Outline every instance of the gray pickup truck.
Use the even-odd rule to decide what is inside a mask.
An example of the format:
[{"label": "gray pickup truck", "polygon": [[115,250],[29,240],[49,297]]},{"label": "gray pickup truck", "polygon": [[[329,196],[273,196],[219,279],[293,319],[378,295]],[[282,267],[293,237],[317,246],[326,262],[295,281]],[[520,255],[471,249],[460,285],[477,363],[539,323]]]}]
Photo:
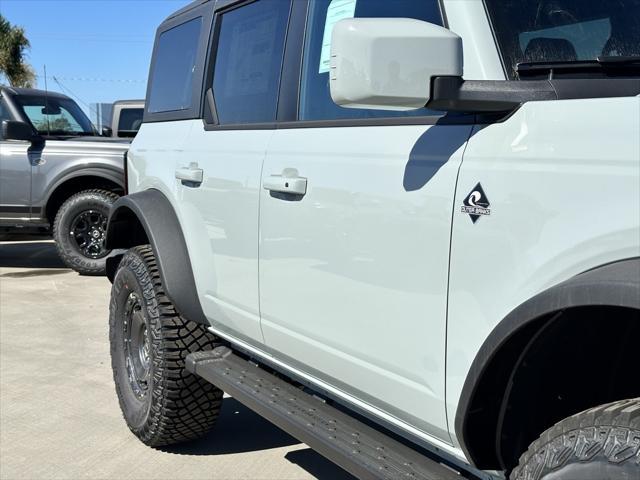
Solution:
[{"label": "gray pickup truck", "polygon": [[104,245],[105,229],[110,206],[125,191],[124,158],[130,141],[110,139],[100,136],[80,107],[70,98],[62,94],[32,89],[0,87],[0,227],[0,231],[23,232],[43,231],[52,232],[60,257],[71,268],[83,274],[103,274],[108,253]]}]

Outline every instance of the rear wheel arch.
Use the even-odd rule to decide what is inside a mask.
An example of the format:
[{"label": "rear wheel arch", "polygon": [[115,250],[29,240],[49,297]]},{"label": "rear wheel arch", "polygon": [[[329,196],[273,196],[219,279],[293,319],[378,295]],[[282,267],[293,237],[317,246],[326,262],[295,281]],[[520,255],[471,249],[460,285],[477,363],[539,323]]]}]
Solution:
[{"label": "rear wheel arch", "polygon": [[107,260],[107,275],[112,282],[118,264],[125,250],[140,245],[151,244],[167,295],[181,315],[194,322],[208,325],[199,300],[186,242],[180,223],[171,203],[163,193],[155,189],[150,189],[122,197],[116,201],[112,208],[107,228],[106,247],[115,251]]},{"label": "rear wheel arch", "polygon": [[[456,435],[469,460],[482,469],[511,469],[517,462],[522,444],[533,439],[558,420],[591,406],[640,395],[640,386],[632,382],[601,387],[594,383],[575,385],[577,395],[553,400],[553,395],[567,389],[580,378],[580,368],[592,370],[595,378],[622,364],[622,375],[625,369],[624,361],[633,349],[623,343],[640,333],[640,258],[633,258],[601,266],[578,275],[537,295],[515,309],[496,326],[479,351],[469,371],[458,405],[455,422]],[[526,416],[527,408],[537,414],[545,408],[553,410],[546,415]],[[514,421],[522,421],[520,438],[515,438]],[[535,377],[544,374],[551,376],[539,385]],[[587,351],[581,356],[581,348],[598,348],[598,354]],[[552,403],[548,405],[539,404],[540,398]],[[487,440],[487,432],[491,433],[492,440]],[[534,434],[527,429],[540,429]]]},{"label": "rear wheel arch", "polygon": [[124,193],[124,189],[122,176],[114,173],[95,170],[84,171],[63,178],[57,181],[47,196],[43,213],[52,224],[59,209],[65,201],[73,195],[85,190],[99,189],[106,190],[121,195]]}]

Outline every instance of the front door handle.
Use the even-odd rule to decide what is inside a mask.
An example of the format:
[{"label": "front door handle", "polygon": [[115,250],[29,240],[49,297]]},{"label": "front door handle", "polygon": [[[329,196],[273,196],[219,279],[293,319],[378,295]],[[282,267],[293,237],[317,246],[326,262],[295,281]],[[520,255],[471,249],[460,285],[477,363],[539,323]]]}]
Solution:
[{"label": "front door handle", "polygon": [[307,179],[302,177],[297,176],[297,172],[293,175],[285,170],[282,175],[271,175],[265,178],[263,182],[263,188],[272,192],[275,192],[302,196],[306,194],[307,184]]},{"label": "front door handle", "polygon": [[193,163],[188,167],[179,168],[175,170],[175,178],[181,180],[183,184],[189,186],[193,186],[196,184],[200,185],[203,181],[203,170],[197,167],[197,164]]}]

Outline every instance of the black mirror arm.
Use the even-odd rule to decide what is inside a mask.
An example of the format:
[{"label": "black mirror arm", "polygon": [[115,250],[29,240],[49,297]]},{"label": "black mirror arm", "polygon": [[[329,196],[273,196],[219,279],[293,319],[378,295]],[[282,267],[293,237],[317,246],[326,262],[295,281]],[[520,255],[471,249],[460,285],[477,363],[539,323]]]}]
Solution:
[{"label": "black mirror arm", "polygon": [[524,102],[538,100],[553,100],[557,98],[554,88],[546,81],[466,81],[459,77],[434,77],[431,84],[431,98],[426,107],[432,109],[437,110],[474,113],[492,113],[509,112],[516,109]]},{"label": "black mirror arm", "polygon": [[578,78],[504,81],[500,80],[464,80],[460,77],[434,77],[431,82],[431,98],[425,107],[436,110],[472,113],[510,113],[526,102],[573,99],[624,97],[634,97],[640,94],[640,81],[636,78]]}]

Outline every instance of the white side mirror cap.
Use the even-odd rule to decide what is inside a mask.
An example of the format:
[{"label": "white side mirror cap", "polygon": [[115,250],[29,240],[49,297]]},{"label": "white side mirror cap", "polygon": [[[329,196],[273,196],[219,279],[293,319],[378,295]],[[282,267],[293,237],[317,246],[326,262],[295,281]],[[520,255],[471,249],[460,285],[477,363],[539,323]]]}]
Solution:
[{"label": "white side mirror cap", "polygon": [[333,101],[342,107],[396,110],[408,110],[422,108],[429,101],[431,78],[439,76],[463,76],[462,39],[445,28],[419,20],[404,18],[355,18],[341,20],[334,26],[332,36],[330,68],[330,90]]}]

